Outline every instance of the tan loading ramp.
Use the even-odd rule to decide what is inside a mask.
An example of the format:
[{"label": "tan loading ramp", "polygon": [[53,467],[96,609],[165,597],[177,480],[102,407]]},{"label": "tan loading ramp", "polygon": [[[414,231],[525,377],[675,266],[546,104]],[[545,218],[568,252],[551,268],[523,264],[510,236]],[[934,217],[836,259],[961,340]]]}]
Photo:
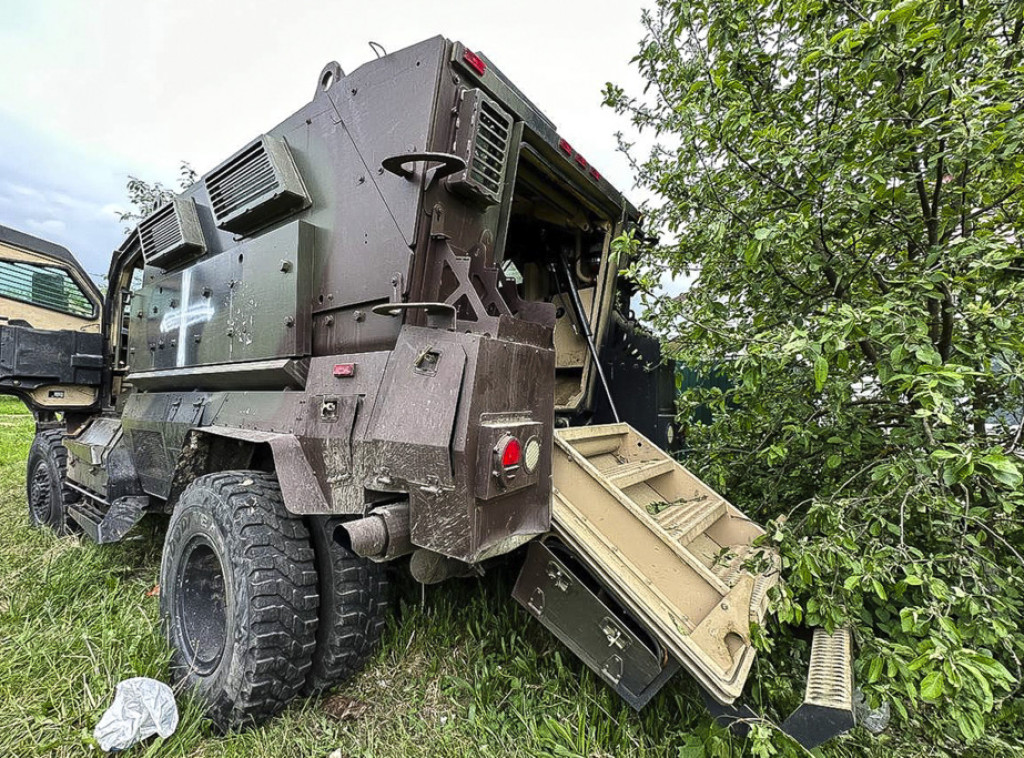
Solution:
[{"label": "tan loading ramp", "polygon": [[[658,447],[624,423],[556,430],[553,473],[553,530],[719,703],[730,704],[740,695],[754,658],[749,631],[750,621],[762,621],[767,605],[767,590],[778,580],[778,560],[774,553],[750,544],[765,532]],[[759,553],[762,573],[755,575],[743,567]]]}]

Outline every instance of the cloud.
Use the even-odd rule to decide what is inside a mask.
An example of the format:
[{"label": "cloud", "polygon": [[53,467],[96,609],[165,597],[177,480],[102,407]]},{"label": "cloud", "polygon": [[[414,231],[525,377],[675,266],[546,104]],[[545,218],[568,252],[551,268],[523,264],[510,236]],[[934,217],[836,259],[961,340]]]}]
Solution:
[{"label": "cloud", "polygon": [[99,209],[97,216],[104,219],[113,219],[120,223],[121,214],[127,212],[127,204],[108,203]]},{"label": "cloud", "polygon": [[92,155],[43,130],[36,129],[11,114],[0,111],[0,210],[0,223],[68,247],[77,257],[85,270],[98,280],[108,268],[111,251],[120,243],[123,236],[122,226],[115,212],[126,206],[124,186],[128,175],[138,167],[112,164],[107,157]]},{"label": "cloud", "polygon": [[61,235],[67,228],[65,222],[59,219],[50,218],[45,220],[27,219],[28,230],[40,235],[47,234],[53,235],[54,234]]}]

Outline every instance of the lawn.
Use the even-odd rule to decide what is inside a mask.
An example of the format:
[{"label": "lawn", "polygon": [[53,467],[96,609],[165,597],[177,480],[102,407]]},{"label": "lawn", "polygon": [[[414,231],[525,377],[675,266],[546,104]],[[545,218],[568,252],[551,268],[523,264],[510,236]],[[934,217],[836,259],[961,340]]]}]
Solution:
[{"label": "lawn", "polygon": [[[179,730],[167,741],[151,740],[125,755],[285,757],[326,756],[338,748],[343,756],[581,755],[678,755],[679,747],[726,740],[721,734],[709,734],[696,689],[682,678],[638,717],[511,600],[512,571],[498,571],[480,581],[458,580],[421,592],[409,582],[401,585],[381,653],[363,674],[339,692],[368,706],[357,718],[337,719],[330,699],[299,702],[265,727],[226,737],[214,736],[197,709],[182,698]],[[157,577],[164,522],[155,516],[143,522],[135,539],[103,547],[75,538],[60,538],[28,526],[24,496],[24,463],[33,433],[32,420],[18,401],[0,399],[0,601],[0,756],[69,756],[96,753],[91,734],[120,680],[137,675],[166,680],[168,652],[159,634],[158,599],[150,594]]]},{"label": "lawn", "polygon": [[[216,736],[186,697],[180,697],[181,721],[177,732],[164,742],[153,739],[127,752],[127,756],[243,756],[247,758],[340,756],[666,756],[692,758],[743,754],[744,744],[710,725],[694,683],[681,675],[638,716],[510,599],[514,570],[492,571],[480,581],[458,580],[422,591],[410,581],[401,581],[382,650],[363,674],[331,697],[297,703],[266,726],[240,734]],[[0,630],[0,757],[97,755],[91,730],[111,701],[117,681],[136,675],[166,680],[168,652],[159,633],[158,599],[151,593],[157,576],[164,521],[152,516],[140,525],[137,536],[121,544],[103,547],[73,537],[59,538],[28,526],[24,497],[24,465],[33,432],[32,419],[17,401],[0,399]],[[864,743],[862,735],[835,742],[827,754],[846,756],[882,753],[884,743]],[[337,717],[347,700],[357,701],[345,719]]]}]

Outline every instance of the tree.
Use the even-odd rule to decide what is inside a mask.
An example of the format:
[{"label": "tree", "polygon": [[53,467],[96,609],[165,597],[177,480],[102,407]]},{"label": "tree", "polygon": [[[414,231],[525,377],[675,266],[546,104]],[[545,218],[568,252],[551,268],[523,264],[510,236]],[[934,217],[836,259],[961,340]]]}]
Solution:
[{"label": "tree", "polygon": [[[158,208],[171,200],[177,193],[174,189],[170,188],[159,182],[149,183],[133,175],[129,175],[126,187],[131,210],[118,213],[119,220],[125,224],[124,230],[127,235],[140,221],[148,216]],[[180,190],[184,190],[190,187],[196,180],[196,172],[188,162],[182,161],[179,167],[179,177],[178,182]]]},{"label": "tree", "polygon": [[[903,739],[974,743],[979,755],[1002,754],[999,708],[1021,708],[1024,602],[1024,541],[1021,449],[1024,394],[1024,254],[1021,248],[1024,121],[1024,5],[1014,0],[946,1],[660,0],[644,17],[647,35],[635,60],[648,86],[639,96],[609,84],[605,99],[656,143],[649,154],[622,140],[642,185],[654,193],[647,224],[670,238],[630,268],[642,291],[647,317],[688,366],[719,369],[732,377],[729,389],[694,387],[681,398],[681,417],[701,403],[717,410],[713,424],[689,428],[690,459],[745,510],[769,523],[770,539],[783,552],[785,585],[776,597],[760,674],[770,713],[785,713],[801,683],[790,647],[800,644],[800,627],[852,625],[858,644],[856,676],[871,703],[890,702]],[[686,295],[672,299],[658,292],[657,279],[665,269],[697,277]]]}]

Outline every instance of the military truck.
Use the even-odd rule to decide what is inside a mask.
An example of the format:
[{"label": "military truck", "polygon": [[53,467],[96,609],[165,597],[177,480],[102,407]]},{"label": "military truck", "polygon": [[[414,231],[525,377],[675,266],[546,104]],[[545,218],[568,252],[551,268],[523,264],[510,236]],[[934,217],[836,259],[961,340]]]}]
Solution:
[{"label": "military truck", "polygon": [[[171,675],[196,691],[217,727],[230,730],[269,717],[298,695],[329,689],[359,670],[379,640],[387,602],[388,561],[426,584],[473,574],[503,555],[523,565],[513,593],[520,603],[635,708],[640,708],[682,667],[700,683],[717,715],[733,722],[754,715],[734,705],[752,665],[751,622],[761,621],[779,571],[778,557],[758,543],[763,531],[663,450],[671,444],[674,385],[653,341],[630,316],[631,285],[618,272],[629,262],[613,254],[613,240],[638,226],[638,212],[485,55],[438,36],[368,63],[348,74],[330,62],[317,77],[311,102],[239,150],[139,223],[114,254],[102,299],[71,255],[16,242],[0,251],[0,390],[20,396],[35,413],[38,431],[28,459],[27,498],[32,522],[103,543],[121,541],[145,513],[169,515],[159,580],[161,617],[173,653]],[[786,725],[807,745],[851,726],[850,635],[816,632],[807,700]]]}]

